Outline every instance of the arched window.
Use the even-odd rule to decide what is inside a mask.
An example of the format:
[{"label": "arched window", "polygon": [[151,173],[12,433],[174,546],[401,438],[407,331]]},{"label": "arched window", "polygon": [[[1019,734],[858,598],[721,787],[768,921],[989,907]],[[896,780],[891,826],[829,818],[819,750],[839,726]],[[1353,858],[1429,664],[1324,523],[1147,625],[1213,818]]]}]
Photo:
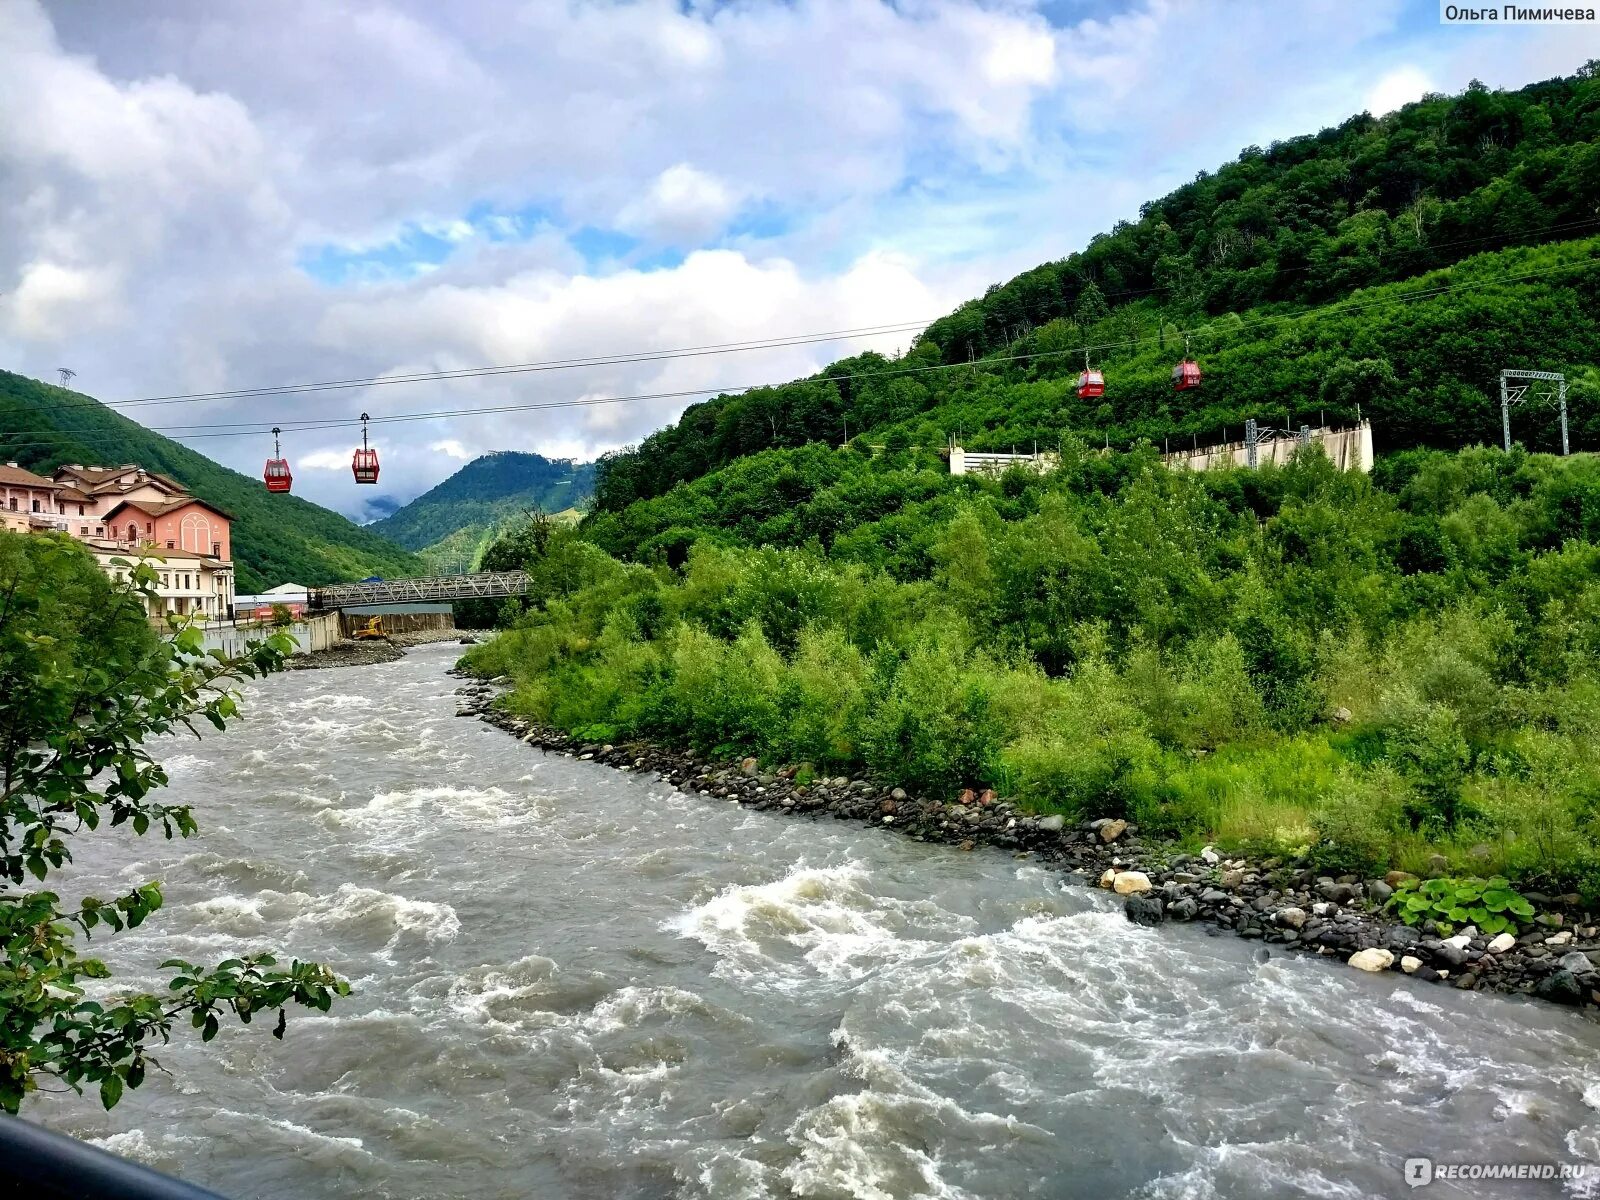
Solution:
[{"label": "arched window", "polygon": [[127,541],[135,544],[138,540],[138,529],[136,523],[130,522],[127,527]]},{"label": "arched window", "polygon": [[210,521],[205,515],[198,513],[190,513],[182,518],[179,543],[182,549],[203,553],[212,541],[212,530]]}]

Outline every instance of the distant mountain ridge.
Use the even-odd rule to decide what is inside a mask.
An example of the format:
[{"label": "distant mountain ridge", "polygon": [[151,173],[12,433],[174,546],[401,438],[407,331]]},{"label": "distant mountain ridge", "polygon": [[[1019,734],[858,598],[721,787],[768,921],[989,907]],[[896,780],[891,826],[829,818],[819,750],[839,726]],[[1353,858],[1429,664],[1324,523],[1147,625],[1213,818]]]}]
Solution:
[{"label": "distant mountain ridge", "polygon": [[368,575],[401,576],[420,573],[422,563],[413,555],[334,512],[293,495],[268,495],[261,481],[232,470],[109,409],[89,396],[0,370],[0,461],[13,460],[45,476],[64,463],[137,463],[145,469],[171,476],[192,494],[232,515],[232,546],[238,592],[249,594],[289,581],[312,586],[362,578]]},{"label": "distant mountain ridge", "polygon": [[553,459],[531,452],[499,451],[472,460],[448,478],[388,516],[367,526],[368,530],[410,550],[422,550],[468,529],[487,529],[509,516],[530,508],[552,513],[587,505],[594,491],[595,465],[567,459]]}]

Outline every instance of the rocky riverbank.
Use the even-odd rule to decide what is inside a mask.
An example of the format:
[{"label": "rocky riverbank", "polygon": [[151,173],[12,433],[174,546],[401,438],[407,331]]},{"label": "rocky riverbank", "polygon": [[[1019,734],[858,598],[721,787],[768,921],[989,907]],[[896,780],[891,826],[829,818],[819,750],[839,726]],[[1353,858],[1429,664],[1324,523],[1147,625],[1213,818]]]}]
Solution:
[{"label": "rocky riverbank", "polygon": [[412,646],[443,641],[464,641],[468,638],[459,630],[451,628],[427,630],[395,634],[385,640],[344,640],[325,650],[291,656],[285,663],[286,670],[306,670],[368,665],[393,661],[402,657],[405,649]]},{"label": "rocky riverbank", "polygon": [[1337,959],[1360,971],[1397,970],[1419,981],[1465,989],[1524,994],[1593,1011],[1600,1005],[1600,928],[1594,915],[1573,906],[1574,898],[1528,895],[1541,914],[1532,932],[1488,938],[1468,926],[1447,936],[1403,924],[1382,909],[1403,873],[1376,880],[1322,875],[1303,861],[1273,858],[1256,861],[1222,855],[1210,847],[1191,855],[1166,842],[1145,842],[1135,824],[1107,818],[1070,825],[1063,817],[1029,815],[991,793],[967,791],[947,801],[909,795],[904,789],[861,778],[818,778],[798,784],[795,769],[764,772],[754,759],[722,765],[705,763],[688,754],[643,744],[590,744],[496,708],[497,685],[468,677],[458,715],[477,717],[539,748],[631,772],[654,773],[678,788],[753,808],[861,821],[897,830],[916,840],[952,844],[967,850],[986,845],[1055,862],[1082,883],[1108,888],[1123,896],[1126,915],[1135,923],[1196,922],[1280,949]]}]

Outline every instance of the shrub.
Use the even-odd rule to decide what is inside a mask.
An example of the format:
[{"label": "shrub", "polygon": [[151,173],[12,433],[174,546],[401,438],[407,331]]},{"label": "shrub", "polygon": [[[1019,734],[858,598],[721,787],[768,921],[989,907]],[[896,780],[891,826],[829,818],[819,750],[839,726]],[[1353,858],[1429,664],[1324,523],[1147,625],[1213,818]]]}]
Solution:
[{"label": "shrub", "polygon": [[1404,783],[1390,768],[1379,766],[1357,775],[1345,776],[1326,794],[1312,816],[1317,840],[1310,853],[1314,866],[1332,873],[1370,876],[1385,870],[1389,863],[1394,841],[1402,823],[1408,791]]}]

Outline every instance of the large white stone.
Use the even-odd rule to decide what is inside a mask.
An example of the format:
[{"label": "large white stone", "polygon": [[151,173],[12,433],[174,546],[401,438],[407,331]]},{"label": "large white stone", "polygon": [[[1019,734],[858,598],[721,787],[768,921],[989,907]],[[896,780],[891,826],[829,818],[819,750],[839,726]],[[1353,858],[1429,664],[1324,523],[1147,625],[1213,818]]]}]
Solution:
[{"label": "large white stone", "polygon": [[1099,885],[1106,888],[1112,887],[1118,873],[1113,869],[1107,869],[1100,878]]},{"label": "large white stone", "polygon": [[1467,949],[1471,940],[1471,935],[1466,933],[1462,933],[1443,940],[1443,944],[1463,951]]},{"label": "large white stone", "polygon": [[1367,972],[1379,972],[1387,969],[1394,963],[1394,954],[1387,949],[1375,947],[1359,951],[1352,955],[1348,961],[1350,966]]},{"label": "large white stone", "polygon": [[1413,974],[1425,964],[1419,958],[1408,955],[1400,958],[1400,965],[1403,972],[1407,974]]},{"label": "large white stone", "polygon": [[1308,919],[1308,915],[1304,910],[1297,907],[1287,907],[1277,911],[1275,915],[1279,925],[1297,930],[1303,928]]},{"label": "large white stone", "polygon": [[1516,945],[1516,938],[1508,932],[1502,932],[1489,942],[1487,948],[1489,952],[1498,954],[1509,950]]},{"label": "large white stone", "polygon": [[1152,890],[1152,884],[1149,878],[1145,873],[1137,871],[1123,871],[1115,874],[1112,885],[1115,892],[1120,895],[1143,894]]}]

